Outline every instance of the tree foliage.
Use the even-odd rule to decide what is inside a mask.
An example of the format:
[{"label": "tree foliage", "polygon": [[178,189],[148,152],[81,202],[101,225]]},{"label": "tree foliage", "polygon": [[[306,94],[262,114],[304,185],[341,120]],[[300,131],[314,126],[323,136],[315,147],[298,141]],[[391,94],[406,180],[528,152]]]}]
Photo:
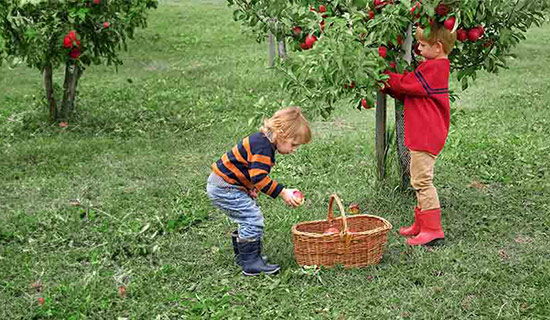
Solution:
[{"label": "tree foliage", "polygon": [[382,72],[387,69],[401,71],[413,68],[419,60],[413,52],[411,65],[404,58],[407,51],[414,51],[415,42],[407,41],[417,28],[421,27],[430,33],[430,26],[435,22],[442,24],[457,33],[459,40],[450,56],[451,67],[465,90],[481,69],[495,74],[506,65],[506,58],[510,56],[511,49],[525,38],[525,33],[531,26],[543,24],[549,5],[548,0],[541,1],[523,0],[386,0],[265,1],[261,0],[227,0],[234,9],[234,18],[243,22],[260,39],[264,38],[266,30],[270,29],[279,39],[286,39],[295,53],[287,60],[282,62],[277,68],[287,75],[283,86],[305,105],[316,105],[315,110],[326,116],[333,110],[334,102],[346,96],[357,105],[374,106],[375,93],[385,77]]},{"label": "tree foliage", "polygon": [[43,72],[47,95],[49,86],[52,91],[51,72],[63,64],[66,69],[63,100],[61,113],[51,105],[56,102],[54,97],[47,97],[50,102],[50,115],[54,118],[68,117],[74,105],[74,97],[78,79],[86,67],[92,64],[120,65],[122,62],[118,56],[119,49],[126,49],[126,42],[133,37],[135,28],[146,26],[147,10],[157,6],[157,0],[4,0],[0,3],[0,60],[6,60],[10,63],[22,62]]}]

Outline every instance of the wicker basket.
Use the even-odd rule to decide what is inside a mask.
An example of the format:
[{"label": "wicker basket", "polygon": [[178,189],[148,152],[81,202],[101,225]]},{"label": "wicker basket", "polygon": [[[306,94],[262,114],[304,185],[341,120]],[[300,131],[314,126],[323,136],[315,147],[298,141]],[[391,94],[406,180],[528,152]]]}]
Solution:
[{"label": "wicker basket", "polygon": [[[328,267],[340,264],[347,268],[365,266],[379,263],[382,257],[389,232],[392,228],[391,224],[383,218],[371,215],[362,214],[346,217],[344,208],[338,196],[334,193],[329,199],[328,220],[311,221],[298,223],[292,227],[295,259],[299,265],[314,265]],[[333,203],[335,199],[341,212],[341,218],[333,218]],[[337,227],[341,233],[326,234],[322,233],[329,227]]]}]

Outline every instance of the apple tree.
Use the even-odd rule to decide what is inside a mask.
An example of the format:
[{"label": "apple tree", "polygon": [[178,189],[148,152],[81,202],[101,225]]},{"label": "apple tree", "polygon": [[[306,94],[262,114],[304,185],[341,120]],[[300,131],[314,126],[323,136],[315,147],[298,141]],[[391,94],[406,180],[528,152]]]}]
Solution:
[{"label": "apple tree", "polygon": [[[325,117],[331,114],[336,104],[344,99],[350,101],[350,105],[359,109],[368,109],[377,105],[377,148],[380,176],[384,175],[383,168],[384,158],[387,151],[385,128],[385,98],[379,90],[387,76],[382,73],[388,69],[399,72],[413,69],[420,61],[413,36],[416,28],[421,27],[429,34],[432,25],[436,22],[457,33],[458,41],[450,56],[451,69],[465,90],[480,70],[495,73],[505,67],[512,48],[525,38],[525,33],[530,27],[544,23],[549,4],[548,0],[536,1],[526,0],[328,0],[306,0],[302,1],[289,1],[284,9],[279,7],[275,32],[282,32],[294,54],[279,64],[278,69],[286,75],[283,86],[303,106]],[[398,149],[404,149],[402,135],[402,103],[396,101],[396,122]],[[248,15],[262,15],[262,9],[252,6]],[[264,31],[264,27],[255,29],[258,34]],[[408,168],[401,162],[402,171]],[[237,13],[235,19],[245,17]],[[236,12],[243,11],[241,6]]]},{"label": "apple tree", "polygon": [[[85,69],[92,64],[121,65],[122,61],[118,58],[118,50],[126,48],[127,40],[133,38],[136,27],[146,27],[147,10],[157,7],[159,0],[2,0],[0,4],[0,60],[15,61],[22,61],[32,68],[36,68],[42,73],[45,92],[48,103],[50,119],[55,120],[67,120],[74,110],[77,84]],[[53,80],[53,72],[60,66],[64,66],[64,82],[61,97],[57,97]]]}]

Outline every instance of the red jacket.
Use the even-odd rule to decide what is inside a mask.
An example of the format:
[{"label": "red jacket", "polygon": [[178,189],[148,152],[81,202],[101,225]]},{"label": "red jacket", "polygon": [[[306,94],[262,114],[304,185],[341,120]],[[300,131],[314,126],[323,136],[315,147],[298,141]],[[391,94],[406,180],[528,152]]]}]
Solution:
[{"label": "red jacket", "polygon": [[405,144],[410,150],[419,151],[426,151],[436,155],[440,153],[444,145],[449,130],[450,114],[449,92],[448,86],[450,71],[450,63],[448,59],[437,59],[424,61],[412,73],[402,74],[387,72],[390,76],[388,83],[389,87],[386,91],[397,99],[404,100]]}]

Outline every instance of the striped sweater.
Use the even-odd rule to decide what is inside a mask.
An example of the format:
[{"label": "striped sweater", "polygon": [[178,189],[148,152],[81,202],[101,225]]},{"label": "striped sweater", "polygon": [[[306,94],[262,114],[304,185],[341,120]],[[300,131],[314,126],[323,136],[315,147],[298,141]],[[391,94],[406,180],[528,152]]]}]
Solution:
[{"label": "striped sweater", "polygon": [[273,198],[277,197],[284,187],[269,177],[269,173],[275,162],[275,154],[276,148],[263,133],[257,132],[247,137],[240,141],[211,166],[213,171],[227,182],[233,185],[241,186],[249,190],[255,189],[260,190]]}]

